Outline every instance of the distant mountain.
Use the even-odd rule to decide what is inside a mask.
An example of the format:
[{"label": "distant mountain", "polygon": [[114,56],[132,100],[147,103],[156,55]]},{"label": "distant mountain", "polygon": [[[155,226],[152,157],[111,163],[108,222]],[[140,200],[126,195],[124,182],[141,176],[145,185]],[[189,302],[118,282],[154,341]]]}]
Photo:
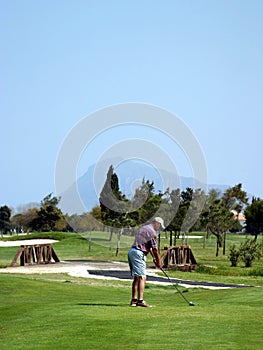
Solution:
[{"label": "distant mountain", "polygon": [[98,164],[90,166],[85,174],[78,179],[68,190],[61,194],[61,208],[64,213],[73,214],[80,214],[91,211],[93,207],[99,204],[99,199],[100,193],[105,182],[107,173],[110,165],[112,164],[118,177],[121,191],[129,198],[131,198],[135,191],[135,189],[139,187],[143,179],[153,182],[156,193],[166,190],[169,186],[170,190],[178,188],[184,191],[187,187],[194,188],[201,188],[208,191],[213,188],[223,192],[230,186],[213,184],[207,186],[192,178],[180,176],[180,177],[165,170],[157,170],[145,162],[136,160],[123,161],[120,159],[116,158],[105,160]]}]

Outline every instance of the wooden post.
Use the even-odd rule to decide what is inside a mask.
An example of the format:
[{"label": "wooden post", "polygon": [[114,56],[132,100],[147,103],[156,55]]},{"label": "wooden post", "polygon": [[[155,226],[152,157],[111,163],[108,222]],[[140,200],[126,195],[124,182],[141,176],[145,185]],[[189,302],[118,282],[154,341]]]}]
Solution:
[{"label": "wooden post", "polygon": [[37,261],[36,256],[35,246],[33,246],[32,249],[32,259],[34,263]]},{"label": "wooden post", "polygon": [[23,246],[20,246],[20,247],[13,260],[11,264],[11,266],[15,266],[16,262],[20,257],[24,249]]},{"label": "wooden post", "polygon": [[91,249],[91,232],[89,232],[88,241],[88,250],[90,253]]},{"label": "wooden post", "polygon": [[23,248],[20,256],[20,265],[23,266],[25,265],[25,247],[23,246],[21,247]]},{"label": "wooden post", "polygon": [[60,262],[60,260],[54,250],[52,245],[51,244],[52,254],[52,258],[53,258],[55,262]]}]

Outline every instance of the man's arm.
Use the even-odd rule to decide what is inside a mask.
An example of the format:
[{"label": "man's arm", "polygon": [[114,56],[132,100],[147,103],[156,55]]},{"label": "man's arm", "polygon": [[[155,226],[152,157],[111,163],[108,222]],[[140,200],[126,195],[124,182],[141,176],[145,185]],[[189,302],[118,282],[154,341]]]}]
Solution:
[{"label": "man's arm", "polygon": [[157,248],[152,248],[151,247],[150,252],[153,258],[153,261],[156,267],[160,268],[161,266],[160,258]]}]

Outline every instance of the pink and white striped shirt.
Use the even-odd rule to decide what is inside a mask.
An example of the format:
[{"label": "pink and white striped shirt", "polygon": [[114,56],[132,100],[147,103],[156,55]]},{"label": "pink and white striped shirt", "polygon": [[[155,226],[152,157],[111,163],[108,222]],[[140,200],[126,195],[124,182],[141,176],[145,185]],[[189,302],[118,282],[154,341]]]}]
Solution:
[{"label": "pink and white striped shirt", "polygon": [[141,227],[135,237],[135,239],[132,248],[134,248],[140,250],[146,255],[150,252],[150,248],[155,249],[157,248],[156,237],[156,232],[152,224],[151,224]]}]

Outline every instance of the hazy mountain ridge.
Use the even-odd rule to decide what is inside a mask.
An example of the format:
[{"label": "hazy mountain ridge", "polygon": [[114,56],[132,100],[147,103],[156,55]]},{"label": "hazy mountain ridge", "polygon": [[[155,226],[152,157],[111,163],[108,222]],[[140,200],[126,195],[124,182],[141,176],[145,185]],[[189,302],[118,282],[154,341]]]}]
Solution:
[{"label": "hazy mountain ridge", "polygon": [[[170,190],[178,188],[184,191],[187,187],[194,188],[201,188],[207,191],[213,188],[223,192],[230,187],[226,185],[210,184],[209,185],[203,184],[191,177],[177,176],[163,169],[157,170],[142,161],[130,160],[128,162],[124,162],[118,166],[114,167],[114,171],[117,175],[119,180],[120,190],[130,199],[134,193],[135,189],[139,187],[143,179],[153,182],[156,193],[165,191],[169,187]],[[98,168],[95,164],[89,167],[85,174],[78,178],[77,184],[73,184],[70,188],[61,195],[61,203],[63,212],[70,214],[74,213],[79,214],[90,211],[95,206],[99,204],[99,196],[106,179],[109,166],[115,163],[107,161],[103,166]],[[84,204],[80,205],[79,201],[78,194]],[[78,192],[77,196],[76,192],[76,187]]]}]

